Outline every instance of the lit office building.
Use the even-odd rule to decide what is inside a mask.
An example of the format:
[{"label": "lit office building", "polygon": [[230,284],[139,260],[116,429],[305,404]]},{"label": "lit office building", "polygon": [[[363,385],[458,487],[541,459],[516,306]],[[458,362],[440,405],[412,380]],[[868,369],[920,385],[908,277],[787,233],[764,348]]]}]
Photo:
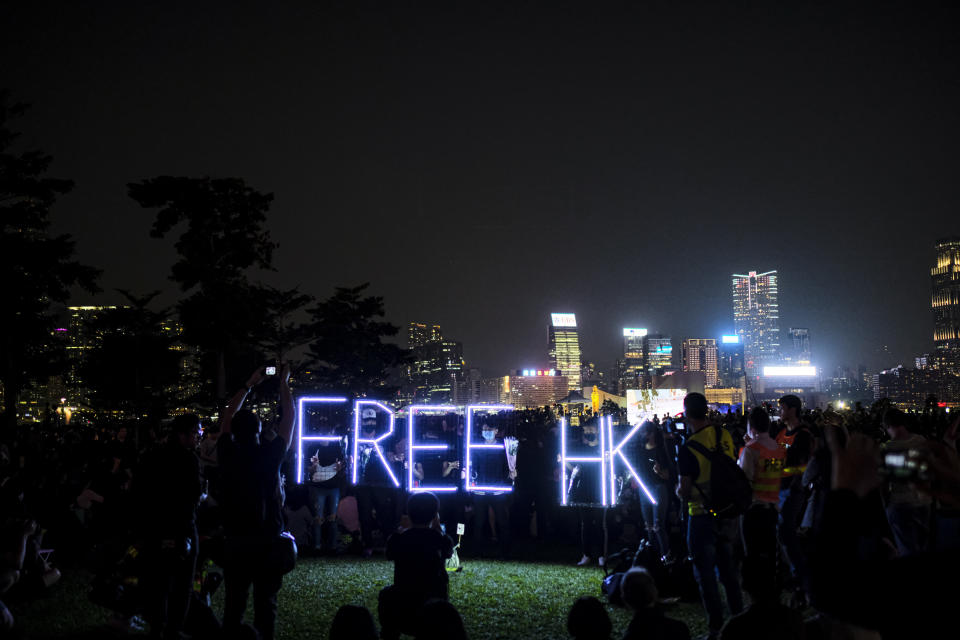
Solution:
[{"label": "lit office building", "polygon": [[418,347],[422,347],[428,343],[442,340],[442,332],[439,325],[429,325],[422,323],[410,322],[408,326],[407,349],[414,349]]},{"label": "lit office building", "polygon": [[506,404],[510,404],[517,408],[535,408],[555,405],[569,394],[568,379],[555,369],[542,370],[532,369],[514,371],[513,375],[501,377],[499,402]]},{"label": "lit office building", "polygon": [[434,404],[450,403],[455,393],[455,386],[464,368],[463,348],[460,342],[444,339],[440,326],[410,323],[408,330],[408,343],[413,361],[408,366],[408,378],[403,390],[404,399],[409,402],[422,402]]},{"label": "lit office building", "polygon": [[780,339],[777,270],[761,273],[752,270],[746,274],[732,274],[732,287],[735,330],[743,345],[746,371],[750,375],[756,375],[763,365],[776,363],[780,356]]},{"label": "lit office building", "polygon": [[718,346],[718,374],[720,387],[740,387],[745,374],[743,348],[738,335],[723,335]]},{"label": "lit office building", "polygon": [[570,390],[581,390],[581,353],[575,315],[571,313],[552,313],[548,337],[550,367],[560,371],[562,376],[567,377]]},{"label": "lit office building", "polygon": [[649,376],[660,375],[673,367],[673,349],[671,337],[658,334],[649,334],[643,338],[643,348],[644,374]]},{"label": "lit office building", "polygon": [[705,376],[705,386],[710,387],[718,387],[718,351],[715,339],[685,339],[682,344],[682,359],[684,372],[703,372]]},{"label": "lit office building", "polygon": [[644,371],[644,362],[643,357],[644,339],[648,333],[647,329],[643,328],[623,328],[623,365],[617,370],[621,377],[635,377]]},{"label": "lit office building", "polygon": [[936,366],[947,372],[960,376],[960,238],[950,238],[936,242],[936,264],[931,270],[932,297],[931,303],[934,319],[934,338]]},{"label": "lit office building", "polygon": [[788,342],[787,346],[784,350],[783,357],[784,362],[797,365],[810,365],[812,358],[809,329],[805,328],[794,328],[792,327],[788,329]]}]

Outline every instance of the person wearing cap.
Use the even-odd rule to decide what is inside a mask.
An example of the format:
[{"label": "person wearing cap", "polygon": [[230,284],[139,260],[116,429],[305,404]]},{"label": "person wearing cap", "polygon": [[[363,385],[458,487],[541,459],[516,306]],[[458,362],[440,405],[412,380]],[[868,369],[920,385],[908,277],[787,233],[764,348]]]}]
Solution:
[{"label": "person wearing cap", "polygon": [[680,479],[677,489],[677,496],[688,504],[688,523],[687,542],[703,605],[708,617],[709,635],[711,639],[717,638],[724,622],[723,608],[717,581],[717,573],[724,586],[729,607],[733,616],[743,611],[743,600],[733,551],[737,536],[737,520],[733,518],[718,518],[710,512],[704,503],[703,495],[710,495],[711,464],[709,459],[689,445],[692,440],[708,450],[716,450],[720,438],[719,447],[724,454],[736,460],[733,438],[727,430],[711,426],[706,419],[708,408],[704,394],[693,392],[684,397],[685,418],[690,436],[679,452],[678,461]]}]

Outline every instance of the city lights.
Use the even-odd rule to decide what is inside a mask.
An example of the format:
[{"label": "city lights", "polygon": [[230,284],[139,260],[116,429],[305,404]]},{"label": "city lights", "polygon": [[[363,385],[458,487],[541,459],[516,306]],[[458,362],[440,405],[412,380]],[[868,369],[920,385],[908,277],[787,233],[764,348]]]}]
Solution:
[{"label": "city lights", "polygon": [[722,344],[739,344],[740,340],[739,335],[722,335]]}]

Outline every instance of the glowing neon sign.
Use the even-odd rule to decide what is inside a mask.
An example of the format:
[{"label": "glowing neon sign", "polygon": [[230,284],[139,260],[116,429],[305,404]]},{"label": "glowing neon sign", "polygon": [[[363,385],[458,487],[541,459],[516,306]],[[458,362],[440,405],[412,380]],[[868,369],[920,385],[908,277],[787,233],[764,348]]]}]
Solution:
[{"label": "glowing neon sign", "polygon": [[740,344],[740,339],[739,335],[722,335],[722,344]]},{"label": "glowing neon sign", "polygon": [[768,377],[783,376],[812,377],[817,375],[817,370],[815,366],[763,366],[763,376]]},{"label": "glowing neon sign", "polygon": [[623,337],[642,337],[648,335],[648,330],[645,328],[623,328]]},{"label": "glowing neon sign", "polygon": [[496,413],[504,411],[513,411],[514,407],[510,405],[472,405],[466,407],[465,452],[465,463],[466,491],[471,492],[511,492],[514,488],[510,485],[493,486],[489,485],[478,485],[474,484],[471,474],[473,450],[479,450],[489,454],[492,451],[496,451],[500,455],[506,455],[506,443],[492,444],[472,444],[472,424],[474,412],[485,412]]},{"label": "glowing neon sign", "polygon": [[304,436],[303,433],[305,405],[310,404],[338,404],[347,402],[347,398],[339,397],[302,397],[298,399],[297,422],[297,447],[296,451],[297,477],[296,484],[302,484],[303,480],[303,443],[314,441],[337,441],[341,440],[341,436]]},{"label": "glowing neon sign", "polygon": [[601,430],[605,421],[608,434],[609,450],[610,484],[611,506],[616,505],[616,492],[615,473],[616,457],[619,457],[622,462],[626,467],[630,474],[637,482],[643,492],[653,505],[657,505],[656,500],[641,479],[623,452],[623,447],[637,432],[640,428],[641,424],[634,426],[624,438],[619,443],[614,446],[612,419],[611,415],[601,418]]},{"label": "glowing neon sign", "polygon": [[[400,483],[390,466],[379,443],[394,433],[395,415],[393,411],[381,402],[370,400],[357,400],[354,404],[354,434],[352,446],[353,459],[352,472],[352,484],[358,484],[359,453],[360,445],[370,445],[382,463],[394,485],[400,488]],[[389,417],[389,431],[375,438],[363,438],[361,432],[361,416],[363,408],[368,406],[386,413]]]},{"label": "glowing neon sign", "polygon": [[428,450],[446,450],[450,447],[446,444],[415,444],[415,414],[428,411],[434,412],[441,411],[445,413],[453,413],[459,409],[454,406],[422,405],[422,406],[408,406],[408,456],[407,491],[412,492],[453,492],[457,491],[457,486],[416,486],[414,481],[415,451]]},{"label": "glowing neon sign", "polygon": [[575,314],[571,313],[551,313],[552,326],[557,327],[577,327]]}]

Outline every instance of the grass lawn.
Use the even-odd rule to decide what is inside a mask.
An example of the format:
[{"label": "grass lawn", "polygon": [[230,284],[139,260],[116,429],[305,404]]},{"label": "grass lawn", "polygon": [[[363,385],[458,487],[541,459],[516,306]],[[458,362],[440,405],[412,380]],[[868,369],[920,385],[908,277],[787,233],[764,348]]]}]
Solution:
[{"label": "grass lawn", "polygon": [[[463,616],[469,636],[473,640],[501,638],[567,638],[565,623],[567,611],[576,598],[583,595],[598,596],[602,573],[599,569],[540,563],[465,560],[463,572],[450,575],[450,599]],[[302,558],[294,571],[286,576],[280,598],[278,637],[283,639],[324,638],[337,608],[344,604],[364,605],[376,615],[377,592],[392,581],[392,564],[382,559],[362,560],[352,557],[334,559]],[[20,626],[31,639],[73,636],[97,637],[102,635],[110,613],[86,600],[89,576],[81,573],[69,573],[49,596],[38,601],[10,606]],[[679,603],[667,613],[686,622],[695,636],[707,632],[700,603]],[[614,637],[621,637],[629,621],[627,610],[608,607],[614,625]],[[222,589],[217,593],[214,610],[222,614]]]}]

